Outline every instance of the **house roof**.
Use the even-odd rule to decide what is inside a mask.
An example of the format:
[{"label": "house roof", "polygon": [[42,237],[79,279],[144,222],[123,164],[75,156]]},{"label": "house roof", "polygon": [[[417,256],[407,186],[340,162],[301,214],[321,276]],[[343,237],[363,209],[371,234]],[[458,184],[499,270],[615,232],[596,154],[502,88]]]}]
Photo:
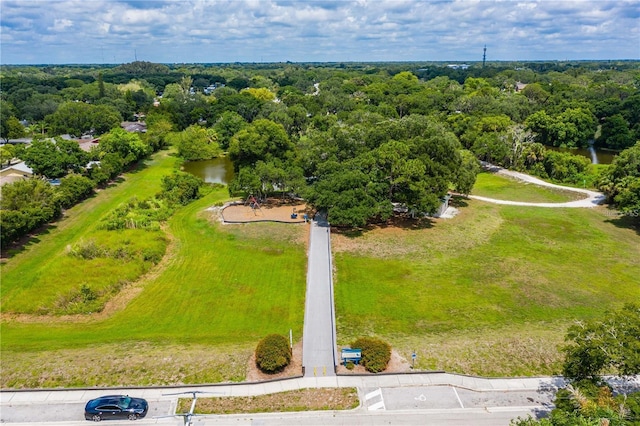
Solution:
[{"label": "house roof", "polygon": [[24,162],[20,162],[5,168],[0,171],[0,185],[11,183],[31,177],[33,173],[32,169],[27,166]]},{"label": "house roof", "polygon": [[20,162],[9,166],[1,170],[4,172],[9,171],[15,171],[21,173],[33,174],[33,170],[25,164],[23,160]]},{"label": "house roof", "polygon": [[129,132],[146,132],[147,128],[146,123],[140,122],[122,122],[121,125],[122,128]]}]

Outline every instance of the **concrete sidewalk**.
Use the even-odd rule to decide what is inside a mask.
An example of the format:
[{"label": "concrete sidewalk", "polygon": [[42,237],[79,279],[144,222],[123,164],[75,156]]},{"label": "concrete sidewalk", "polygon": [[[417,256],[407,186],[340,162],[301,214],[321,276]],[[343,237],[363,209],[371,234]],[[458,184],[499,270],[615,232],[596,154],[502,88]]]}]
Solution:
[{"label": "concrete sidewalk", "polygon": [[[309,388],[332,388],[355,387],[360,389],[373,388],[389,388],[427,386],[448,386],[476,391],[510,391],[537,390],[552,391],[567,385],[566,379],[559,377],[487,378],[439,372],[421,373],[363,375],[346,375],[322,377],[300,377],[264,382],[244,383],[234,383],[172,387],[108,388],[86,389],[7,390],[0,391],[0,404],[11,404],[35,402],[47,403],[56,401],[73,402],[81,402],[107,393],[114,394],[132,394],[149,399],[169,398],[166,394],[195,391],[210,392],[212,396],[253,396]],[[640,390],[640,377],[624,381],[613,377],[606,380],[617,390]],[[171,398],[178,398],[173,394]]]},{"label": "concrete sidewalk", "polygon": [[[360,400],[359,407],[351,410],[244,414],[228,415],[203,415],[198,417],[197,424],[204,426],[224,425],[243,426],[298,426],[302,424],[311,426],[396,425],[412,426],[417,424],[445,426],[509,426],[511,418],[542,415],[552,409],[556,390],[567,383],[560,377],[501,378],[486,378],[435,372],[399,374],[320,377],[299,377],[268,382],[185,386],[180,387],[75,389],[8,391],[0,391],[0,422],[12,426],[28,425],[33,426],[80,426],[87,423],[82,418],[82,410],[87,400],[106,394],[127,394],[145,398],[150,402],[150,411],[146,418],[135,422],[141,424],[174,424],[179,420],[174,415],[179,397],[190,398],[188,394],[181,396],[181,392],[201,392],[201,397],[250,396],[310,388],[341,387],[357,387]],[[610,379],[610,383],[619,391],[640,390],[640,379],[625,381]],[[109,421],[109,423],[127,425],[130,421]]]},{"label": "concrete sidewalk", "polygon": [[165,396],[166,394],[192,391],[211,392],[211,396],[251,396],[310,388],[356,387],[360,389],[371,388],[387,388],[421,386],[450,386],[477,391],[490,391],[545,390],[553,390],[565,385],[564,379],[557,377],[519,378],[485,378],[444,373],[419,373],[383,375],[313,377],[299,377],[268,382],[200,385],[176,387],[128,388],[71,389],[0,391],[0,404],[14,404],[35,402],[46,403],[59,401],[68,402],[83,402],[106,393],[115,394],[130,394],[152,400],[167,398],[177,398],[177,396]]}]

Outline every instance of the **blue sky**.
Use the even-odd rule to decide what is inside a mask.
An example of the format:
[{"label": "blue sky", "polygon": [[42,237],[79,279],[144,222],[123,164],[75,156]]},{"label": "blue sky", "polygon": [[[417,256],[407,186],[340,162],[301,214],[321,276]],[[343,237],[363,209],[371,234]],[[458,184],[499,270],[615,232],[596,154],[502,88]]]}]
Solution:
[{"label": "blue sky", "polygon": [[11,64],[125,63],[136,59],[161,63],[318,61],[480,61],[485,43],[487,47],[487,60],[521,60],[640,59],[640,0],[567,0],[465,0],[443,1],[395,0],[148,0],[0,0],[0,63]]}]

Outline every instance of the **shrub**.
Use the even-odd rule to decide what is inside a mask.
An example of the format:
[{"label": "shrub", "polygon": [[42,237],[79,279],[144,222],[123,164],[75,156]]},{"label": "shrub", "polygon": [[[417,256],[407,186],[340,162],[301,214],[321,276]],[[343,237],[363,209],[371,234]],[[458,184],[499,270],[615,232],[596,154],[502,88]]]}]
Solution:
[{"label": "shrub", "polygon": [[263,371],[270,374],[275,373],[280,371],[290,363],[291,358],[291,354],[288,341],[283,335],[271,334],[262,339],[257,346],[255,355],[256,357],[256,365]]},{"label": "shrub", "polygon": [[77,243],[72,246],[67,246],[67,252],[72,256],[86,260],[93,259],[101,257],[105,257],[107,254],[107,250],[96,243],[95,240],[90,240],[88,241],[81,241]]},{"label": "shrub", "polygon": [[357,348],[361,349],[361,362],[367,371],[377,373],[385,370],[390,359],[391,355],[391,346],[387,343],[379,339],[371,337],[362,337],[355,340],[351,345],[352,348]]},{"label": "shrub", "polygon": [[188,173],[179,172],[175,172],[171,175],[165,176],[162,179],[162,191],[157,197],[167,200],[171,204],[187,205],[192,201],[201,197],[200,188],[203,184],[202,180]]},{"label": "shrub", "polygon": [[94,182],[88,178],[83,176],[73,174],[62,178],[59,187],[57,188],[59,204],[64,208],[69,208],[92,195],[94,191]]}]

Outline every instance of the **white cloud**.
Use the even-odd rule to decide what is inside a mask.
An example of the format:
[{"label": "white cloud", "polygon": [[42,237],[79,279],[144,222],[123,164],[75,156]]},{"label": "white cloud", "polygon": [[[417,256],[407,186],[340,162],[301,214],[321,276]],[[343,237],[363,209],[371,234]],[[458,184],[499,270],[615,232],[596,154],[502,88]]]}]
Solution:
[{"label": "white cloud", "polygon": [[480,60],[485,43],[488,57],[497,60],[522,59],[640,59],[640,9],[636,0],[504,1],[494,0],[463,0],[441,1],[411,0],[182,0],[165,1],[111,0],[76,0],[22,1],[0,0],[2,63],[125,62],[132,60],[130,52],[137,48],[139,59],[161,62],[305,61],[428,60]]},{"label": "white cloud", "polygon": [[72,27],[73,23],[71,20],[67,19],[55,19],[52,27],[49,28],[53,30],[54,31],[59,31],[57,32],[63,31],[68,28]]}]

